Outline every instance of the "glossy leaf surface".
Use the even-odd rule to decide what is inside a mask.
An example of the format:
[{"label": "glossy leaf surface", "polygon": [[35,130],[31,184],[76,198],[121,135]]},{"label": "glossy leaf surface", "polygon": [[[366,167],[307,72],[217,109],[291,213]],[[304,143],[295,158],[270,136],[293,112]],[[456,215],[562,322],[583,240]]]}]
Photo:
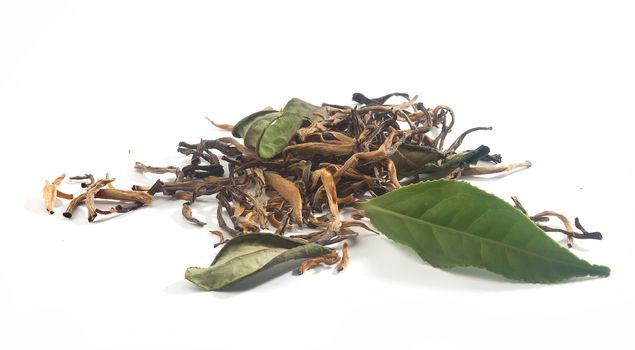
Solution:
[{"label": "glossy leaf surface", "polygon": [[608,267],[591,264],[579,258],[553,240],[517,209],[494,195],[485,192],[465,182],[442,180],[437,180],[407,186],[360,204],[373,224],[386,236],[415,250],[419,256],[435,267],[475,266],[484,268],[512,279],[536,283],[558,282],[572,277],[593,276],[607,277],[610,272]]}]

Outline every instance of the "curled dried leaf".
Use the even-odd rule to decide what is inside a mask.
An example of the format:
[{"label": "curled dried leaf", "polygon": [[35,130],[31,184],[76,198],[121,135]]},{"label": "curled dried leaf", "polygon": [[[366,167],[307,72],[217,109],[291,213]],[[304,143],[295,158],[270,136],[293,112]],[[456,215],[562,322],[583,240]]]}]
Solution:
[{"label": "curled dried leaf", "polygon": [[293,260],[321,256],[331,253],[332,249],[315,244],[308,243],[278,235],[263,233],[252,233],[239,236],[228,241],[217,255],[211,265],[205,268],[193,267],[187,269],[185,275],[186,279],[206,290],[217,290],[260,271],[265,270],[278,264]]},{"label": "curled dried leaf", "polygon": [[144,172],[158,174],[172,173],[176,174],[180,169],[177,167],[172,166],[162,167],[148,166],[139,162],[136,162],[134,168],[140,172]]},{"label": "curled dried leaf", "polygon": [[88,221],[93,222],[97,215],[96,208],[94,201],[96,193],[103,187],[116,180],[114,179],[101,179],[97,181],[93,184],[89,186],[86,192],[85,203],[88,210]]},{"label": "curled dried leaf", "polygon": [[145,192],[127,190],[123,190],[114,188],[103,188],[98,190],[95,194],[95,198],[115,200],[127,201],[140,203],[145,205],[153,203],[153,196]]},{"label": "curled dried leaf", "polygon": [[199,226],[204,226],[207,224],[206,223],[194,217],[193,216],[190,202],[184,202],[182,208],[182,214],[185,219],[190,222]]},{"label": "curled dried leaf", "polygon": [[74,196],[71,194],[66,193],[61,191],[58,189],[56,193],[56,196],[59,198],[65,199],[72,200]]},{"label": "curled dried leaf", "polygon": [[206,118],[211,124],[220,129],[228,131],[232,131],[234,127],[234,125],[228,124],[217,123],[215,122],[211,119],[207,117]]},{"label": "curled dried leaf", "polygon": [[62,174],[55,179],[50,184],[47,180],[43,189],[44,204],[45,202],[46,209],[49,214],[54,214],[54,202],[57,196],[58,192],[57,188],[65,177],[65,174]]},{"label": "curled dried leaf", "polygon": [[338,262],[340,258],[337,252],[335,250],[334,252],[318,257],[309,259],[304,261],[300,266],[297,271],[298,274],[301,275],[310,269],[320,264],[330,265],[334,265]]},{"label": "curled dried leaf", "polygon": [[340,272],[344,270],[347,266],[349,261],[349,251],[348,246],[349,248],[348,242],[344,242],[342,249],[342,257],[337,267],[337,271]]},{"label": "curled dried leaf", "polygon": [[521,163],[516,163],[505,165],[494,166],[480,167],[471,167],[463,170],[462,173],[463,176],[472,176],[492,174],[502,173],[515,171],[521,169],[526,169],[532,166],[531,162],[526,161]]},{"label": "curled dried leaf", "polygon": [[218,237],[219,237],[219,242],[216,244],[214,245],[216,246],[224,243],[226,240],[222,232],[218,230],[212,230],[209,232]]},{"label": "curled dried leaf", "polygon": [[84,174],[86,175],[77,176],[73,176],[68,179],[73,180],[89,180],[89,182],[82,182],[81,185],[82,188],[86,188],[94,183],[94,176],[91,174]]},{"label": "curled dried leaf", "polygon": [[263,172],[268,185],[274,188],[285,200],[291,204],[292,208],[292,213],[294,221],[301,227],[303,222],[302,215],[302,198],[299,190],[294,183],[273,172]]},{"label": "curled dried leaf", "polygon": [[327,196],[328,203],[329,207],[333,220],[329,225],[329,229],[334,231],[338,231],[341,225],[339,209],[337,202],[337,194],[336,187],[333,175],[329,171],[325,169],[318,169],[313,173],[312,180],[314,185],[319,177],[322,183]]}]

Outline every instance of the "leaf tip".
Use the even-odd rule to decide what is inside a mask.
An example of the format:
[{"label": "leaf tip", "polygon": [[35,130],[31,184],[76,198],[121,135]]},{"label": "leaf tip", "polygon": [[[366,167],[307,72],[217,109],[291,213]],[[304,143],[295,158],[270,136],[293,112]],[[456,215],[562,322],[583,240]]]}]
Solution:
[{"label": "leaf tip", "polygon": [[202,269],[198,267],[188,267],[185,272],[185,279],[202,288],[209,290],[209,288],[202,283],[201,283],[198,272]]},{"label": "leaf tip", "polygon": [[601,277],[609,277],[611,273],[611,269],[607,266],[599,265],[593,265],[597,272],[596,276]]}]

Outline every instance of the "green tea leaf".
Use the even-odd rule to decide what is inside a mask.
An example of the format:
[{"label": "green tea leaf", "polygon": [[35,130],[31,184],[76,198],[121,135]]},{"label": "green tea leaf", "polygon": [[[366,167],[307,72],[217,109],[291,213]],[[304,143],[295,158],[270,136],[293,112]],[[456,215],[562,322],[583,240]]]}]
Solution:
[{"label": "green tea leaf", "polygon": [[282,117],[282,113],[275,111],[260,116],[255,119],[248,127],[244,136],[244,144],[251,149],[255,150],[259,154],[258,146],[265,132],[270,125]]},{"label": "green tea leaf", "polygon": [[579,258],[553,240],[518,210],[499,198],[483,191],[465,182],[442,180],[437,180],[407,186],[360,204],[373,224],[386,236],[415,250],[420,257],[436,267],[474,266],[481,267],[509,278],[536,283],[558,282],[572,277],[593,276],[607,277],[611,272],[608,267],[591,264]]},{"label": "green tea leaf", "polygon": [[437,164],[437,162],[445,158],[443,153],[432,147],[409,144],[401,144],[397,150],[390,158],[395,164],[399,177],[404,177],[417,175],[419,170],[424,166],[430,164]]},{"label": "green tea leaf", "polygon": [[265,109],[254,113],[242,119],[237,123],[233,126],[232,134],[234,137],[238,137],[243,138],[252,123],[256,120],[262,116],[270,113],[275,111],[269,109]]},{"label": "green tea leaf", "polygon": [[269,111],[271,110],[260,111],[245,117],[234,126],[233,133],[234,137],[241,137],[245,139],[244,145],[257,152],[258,156],[264,159],[269,159],[274,157],[280,153],[284,147],[286,147],[293,136],[301,126],[304,119],[315,121],[322,119],[326,112],[324,108],[313,105],[297,98],[294,98],[290,100],[282,111]]},{"label": "green tea leaf", "polygon": [[257,272],[262,271],[273,266],[290,260],[316,257],[331,253],[333,250],[314,243],[309,243],[274,234],[264,233],[253,233],[239,236],[230,240],[217,255],[210,267],[205,268],[193,267],[188,268],[185,273],[185,278],[198,286],[207,290],[217,290]]},{"label": "green tea leaf", "polygon": [[256,149],[258,154],[261,158],[268,159],[272,158],[279,154],[288,144],[290,140],[300,127],[302,124],[303,118],[296,114],[288,113],[283,111],[280,117],[268,124],[266,128],[263,132],[258,142]]},{"label": "green tea leaf", "polygon": [[419,174],[429,174],[452,171],[462,165],[467,164],[474,164],[482,158],[488,155],[490,150],[487,146],[482,145],[473,150],[458,153],[447,156],[434,148],[408,144],[402,144],[398,149],[391,157],[397,169],[399,177],[413,176]]}]

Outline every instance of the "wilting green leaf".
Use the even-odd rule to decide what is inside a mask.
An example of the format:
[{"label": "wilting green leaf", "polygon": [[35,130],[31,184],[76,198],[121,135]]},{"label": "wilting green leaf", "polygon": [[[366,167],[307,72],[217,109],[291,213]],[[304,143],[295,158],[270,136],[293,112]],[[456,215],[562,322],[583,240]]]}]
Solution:
[{"label": "wilting green leaf", "polygon": [[262,116],[270,113],[275,111],[270,109],[266,109],[254,113],[242,119],[237,123],[233,127],[232,133],[234,137],[243,137],[251,124],[257,119]]},{"label": "wilting green leaf", "polygon": [[266,159],[272,158],[280,153],[300,127],[305,119],[314,121],[322,119],[325,109],[311,104],[296,98],[290,100],[282,111],[259,111],[244,118],[235,125],[233,131],[233,136],[245,138],[244,145],[256,151],[259,157]]},{"label": "wilting green leaf", "polygon": [[483,145],[473,150],[452,154],[446,157],[444,154],[434,148],[407,144],[403,144],[398,149],[391,157],[397,169],[399,177],[413,176],[419,174],[429,174],[441,172],[449,172],[464,164],[474,164],[479,160],[489,154],[489,148]]},{"label": "wilting green leaf", "polygon": [[260,157],[266,159],[272,158],[279,154],[288,144],[290,140],[302,124],[303,120],[301,116],[283,111],[280,117],[268,124],[261,136],[258,143],[257,152]]},{"label": "wilting green leaf", "polygon": [[275,111],[260,116],[253,121],[248,127],[244,136],[244,144],[251,149],[255,150],[259,152],[258,146],[265,132],[272,124],[272,123],[277,122],[281,117],[283,113]]},{"label": "wilting green leaf", "polygon": [[557,282],[568,278],[584,276],[608,276],[610,272],[608,267],[591,264],[579,258],[553,240],[518,210],[499,198],[464,182],[443,180],[437,180],[407,186],[360,204],[373,224],[386,236],[412,248],[425,260],[435,267],[473,266],[482,267],[510,278],[537,283]]},{"label": "wilting green leaf", "polygon": [[253,233],[236,237],[228,242],[217,255],[210,267],[205,268],[191,267],[186,270],[185,278],[200,287],[209,290],[217,290],[248,276],[281,263],[295,259],[302,259],[316,257],[331,253],[333,250],[314,243],[309,243],[274,234],[264,233]]},{"label": "wilting green leaf", "polygon": [[428,164],[437,164],[437,162],[445,158],[443,153],[432,147],[407,144],[403,144],[398,147],[396,152],[390,157],[396,167],[399,177],[404,177],[416,175],[419,169]]}]

